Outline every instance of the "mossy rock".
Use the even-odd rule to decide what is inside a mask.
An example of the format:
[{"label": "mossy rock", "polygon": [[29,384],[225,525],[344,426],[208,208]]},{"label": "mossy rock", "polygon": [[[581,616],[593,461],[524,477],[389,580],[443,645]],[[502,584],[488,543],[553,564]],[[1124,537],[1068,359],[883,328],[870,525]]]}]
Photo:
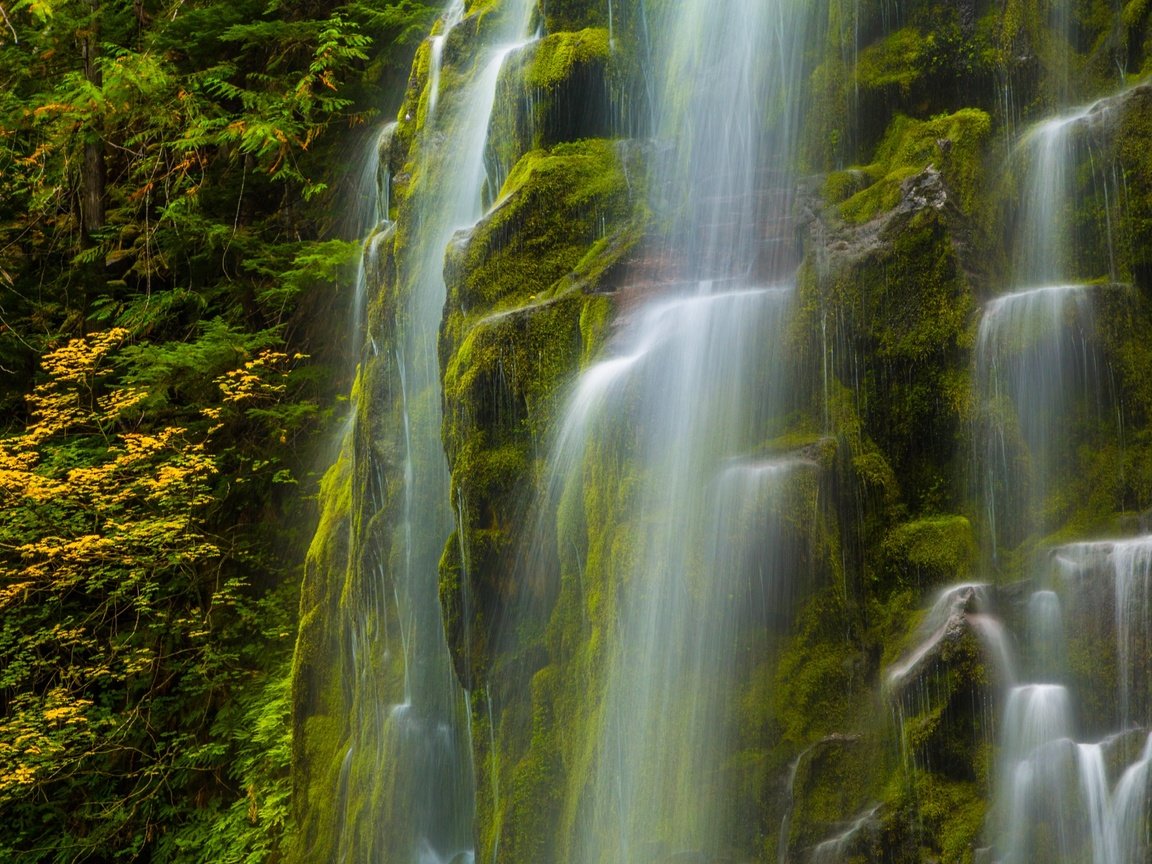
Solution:
[{"label": "mossy rock", "polygon": [[[986,785],[976,782],[951,780],[915,767],[906,775],[896,777],[891,783],[881,810],[880,847],[873,859],[897,864],[920,864],[926,860],[943,864],[974,864],[976,850],[988,808],[988,790]],[[980,759],[987,761],[986,751]]]},{"label": "mossy rock", "polygon": [[[839,215],[849,222],[863,223],[895,208],[901,201],[904,181],[931,166],[937,166],[962,212],[971,213],[980,201],[985,146],[991,129],[991,117],[980,109],[963,109],[953,114],[937,116],[929,120],[915,120],[899,114],[894,118],[876,152],[874,161],[870,165],[830,175],[825,187],[826,200],[838,204]],[[864,186],[862,175],[873,182]]]},{"label": "mossy rock", "polygon": [[[965,264],[971,259],[969,227],[936,174],[928,170],[903,187],[901,204],[882,219],[858,229],[836,229],[824,241],[827,265],[802,286],[805,310],[812,303],[832,326],[823,343],[842,346],[827,359],[838,380],[856,382],[845,424],[855,412],[861,425],[854,439],[874,442],[875,449],[852,451],[856,469],[862,476],[901,478],[901,485],[915,493],[909,504],[920,511],[953,509],[958,502],[953,479],[958,475],[959,444],[970,413],[972,401],[968,354],[972,342],[973,278]],[[848,403],[825,384],[829,409]],[[869,358],[863,370],[856,366],[855,358]],[[809,323],[809,333],[821,332],[819,323]]]},{"label": "mossy rock", "polygon": [[911,586],[921,590],[968,580],[977,558],[977,545],[972,525],[966,517],[957,515],[930,516],[894,527],[885,539],[883,547],[885,564],[900,586]]},{"label": "mossy rock", "polygon": [[609,0],[540,0],[540,7],[544,17],[545,28],[547,32],[553,34],[563,31],[575,31],[590,27],[603,27],[608,24],[609,14]]},{"label": "mossy rock", "polygon": [[612,59],[608,31],[603,28],[590,27],[574,32],[556,32],[532,43],[510,59],[502,73],[497,90],[487,146],[489,163],[497,167],[496,173],[502,182],[517,161],[525,152],[551,148],[558,144],[605,138],[614,134],[613,111]]}]

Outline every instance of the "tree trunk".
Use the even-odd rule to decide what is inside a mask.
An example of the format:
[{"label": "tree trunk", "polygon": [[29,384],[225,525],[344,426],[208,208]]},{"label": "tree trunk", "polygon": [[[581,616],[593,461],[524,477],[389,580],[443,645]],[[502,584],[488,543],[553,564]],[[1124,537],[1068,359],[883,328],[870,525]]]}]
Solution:
[{"label": "tree trunk", "polygon": [[[104,147],[99,128],[88,129],[89,139],[85,142],[81,174],[81,194],[80,207],[81,225],[85,240],[89,240],[93,232],[103,227],[105,220],[105,195],[106,173]],[[97,30],[95,14],[92,26],[81,38],[81,48],[86,79],[98,88],[102,83],[100,72],[96,62]],[[96,4],[92,1],[93,13]]]}]

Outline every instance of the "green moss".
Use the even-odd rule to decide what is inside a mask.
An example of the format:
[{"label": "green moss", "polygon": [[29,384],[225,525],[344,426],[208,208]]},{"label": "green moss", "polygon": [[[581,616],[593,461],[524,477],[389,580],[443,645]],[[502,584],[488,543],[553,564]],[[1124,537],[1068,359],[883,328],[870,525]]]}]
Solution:
[{"label": "green moss", "polygon": [[[562,31],[576,31],[584,28],[604,26],[608,23],[609,0],[542,0],[541,7],[544,16],[546,29],[550,34]],[[617,15],[621,14],[618,8]]]},{"label": "green moss", "polygon": [[1152,150],[1147,143],[1152,135],[1152,87],[1144,86],[1130,94],[1121,107],[1121,118],[1116,130],[1116,156],[1123,174],[1125,206],[1106,215],[1116,223],[1115,235],[1121,239],[1122,270],[1119,277],[1135,282],[1146,296],[1152,296]]},{"label": "green moss", "polygon": [[[979,200],[984,148],[991,128],[991,118],[982,110],[970,108],[922,121],[898,115],[894,118],[877,150],[875,160],[871,165],[858,169],[874,181],[839,204],[839,214],[850,223],[863,223],[895,207],[902,198],[901,187],[905,180],[932,165],[938,167],[962,212],[971,213]],[[832,177],[825,188],[834,202],[844,192],[845,178],[842,173]]]},{"label": "green moss", "polygon": [[609,34],[606,28],[589,28],[574,32],[558,32],[548,36],[539,42],[526,76],[526,83],[530,86],[546,90],[550,89],[571,78],[578,66],[597,62],[606,63],[610,55]]},{"label": "green moss", "polygon": [[[851,453],[854,472],[867,484],[884,489],[892,501],[899,485],[915,496],[908,502],[917,512],[957,509],[954,478],[960,475],[958,444],[970,410],[968,352],[973,336],[970,324],[973,305],[968,277],[959,262],[952,211],[929,208],[899,212],[861,242],[861,253],[833,259],[824,276],[801,283],[805,307],[824,321],[808,322],[808,332],[824,333],[823,344],[839,346],[825,360],[827,376],[856,383],[854,391],[825,383],[826,411]],[[863,370],[852,358],[870,358]]]},{"label": "green moss", "polygon": [[893,529],[884,540],[883,550],[887,565],[897,576],[901,584],[923,588],[963,581],[969,577],[977,556],[977,547],[974,533],[968,519],[959,515],[929,517],[900,525]]},{"label": "green moss", "polygon": [[580,329],[583,352],[581,360],[582,365],[587,365],[599,351],[607,335],[610,322],[610,314],[612,310],[612,304],[606,296],[595,296],[589,298],[583,307],[580,318]]},{"label": "green moss", "polygon": [[803,746],[830,734],[844,732],[848,726],[854,699],[868,688],[867,671],[860,644],[852,638],[848,624],[851,617],[840,592],[827,590],[809,600],[799,618],[798,632],[779,658],[771,698],[782,739],[795,745]]},{"label": "green moss", "polygon": [[889,34],[877,43],[869,46],[862,51],[857,62],[856,75],[858,84],[864,89],[881,89],[894,86],[907,95],[911,88],[924,74],[936,49],[934,34],[923,34],[915,27],[906,27]]},{"label": "green moss", "polygon": [[853,168],[829,173],[825,179],[823,194],[824,199],[830,204],[839,204],[873,185],[874,179],[867,169],[859,168]]},{"label": "green moss", "polygon": [[982,829],[988,807],[986,786],[981,783],[949,780],[926,771],[916,770],[909,776],[900,778],[890,785],[883,811],[883,860],[911,864],[922,861],[937,861],[941,864],[973,864],[975,848]]},{"label": "green moss", "polygon": [[[884,777],[891,768],[878,738],[856,734],[828,737],[806,749],[798,759],[792,785],[793,799],[788,845],[791,850],[807,849],[823,841],[842,835],[845,826],[873,807],[882,791]],[[851,856],[853,848],[845,851]]]},{"label": "green moss", "polygon": [[634,203],[614,145],[606,141],[586,141],[560,145],[548,151],[532,151],[518,162],[500,191],[500,202],[481,224],[450,268],[462,278],[450,276],[451,302],[492,312],[533,301],[574,270],[601,236],[602,224],[619,225],[632,218]]},{"label": "green moss", "polygon": [[810,106],[804,126],[804,161],[808,170],[823,171],[841,167],[852,158],[853,144],[852,137],[856,127],[853,100],[850,94],[852,75],[847,59],[855,49],[857,37],[855,31],[855,12],[842,2],[830,2],[828,6],[828,18],[824,49],[821,53],[820,61],[809,76],[807,91]]}]

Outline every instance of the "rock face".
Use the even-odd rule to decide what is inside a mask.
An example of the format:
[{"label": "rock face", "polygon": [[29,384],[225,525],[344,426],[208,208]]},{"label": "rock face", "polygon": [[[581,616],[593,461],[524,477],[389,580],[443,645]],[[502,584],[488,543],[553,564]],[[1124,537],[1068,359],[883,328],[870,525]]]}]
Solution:
[{"label": "rock face", "polygon": [[[1135,86],[1113,103],[1093,142],[1121,197],[1101,200],[1085,173],[1075,231],[1110,238],[1109,255],[1090,258],[1091,278],[1127,287],[1101,292],[1094,338],[1111,373],[1108,399],[1126,435],[1078,415],[1068,424],[1083,446],[1045,502],[1043,529],[993,560],[972,480],[977,407],[971,376],[980,304],[1005,289],[1014,174],[1006,141],[1059,100],[1064,62],[1079,64],[1086,99],[1113,86],[1105,59],[1123,56],[1129,70],[1148,66],[1149,12],[1083,14],[1071,42],[1025,2],[828,3],[826,19],[810,37],[803,183],[796,189],[778,189],[776,166],[765,166],[759,197],[792,201],[791,217],[757,227],[774,268],[797,266],[798,298],[785,342],[795,387],[787,429],[759,446],[766,458],[785,453],[808,464],[775,505],[784,543],[795,545],[804,589],[741,647],[740,684],[722,707],[737,742],[712,771],[742,798],[727,848],[677,849],[654,844],[631,861],[968,862],[979,856],[991,786],[996,710],[1012,670],[987,615],[985,584],[1020,580],[1036,547],[1133,527],[1152,501],[1152,258],[1152,89]],[[412,315],[410,269],[427,225],[415,203],[427,185],[436,136],[427,136],[433,43],[421,47],[383,169],[392,177],[394,225],[378,238],[369,315],[372,344],[361,371],[354,428],[324,485],[322,522],[306,570],[296,664],[295,771],[301,861],[387,860],[388,843],[363,826],[406,810],[374,749],[374,729],[394,729],[408,681],[406,627],[392,600],[403,568],[407,421],[440,407],[439,438],[419,458],[442,463],[444,527],[432,566],[471,764],[460,807],[474,810],[472,849],[433,848],[439,858],[522,864],[581,860],[570,839],[588,817],[576,804],[593,768],[586,743],[600,707],[589,701],[622,591],[613,564],[628,556],[633,527],[612,521],[613,506],[637,483],[625,440],[608,442],[586,468],[582,500],[558,502],[559,519],[577,523],[588,544],[581,549],[529,546],[548,449],[568,387],[645,297],[666,289],[687,267],[677,250],[651,241],[665,214],[649,168],[670,152],[646,123],[645,4],[623,0],[550,0],[533,13],[542,37],[510,56],[496,86],[486,145],[485,213],[429,253],[445,277],[427,393],[407,391],[395,348]],[[480,70],[481,47],[511,4],[472,1],[442,45],[438,112],[448,110]],[[668,693],[669,712],[679,711],[690,694]],[[999,594],[1002,609],[1019,609],[1008,588]],[[960,582],[933,613],[931,598]]]}]

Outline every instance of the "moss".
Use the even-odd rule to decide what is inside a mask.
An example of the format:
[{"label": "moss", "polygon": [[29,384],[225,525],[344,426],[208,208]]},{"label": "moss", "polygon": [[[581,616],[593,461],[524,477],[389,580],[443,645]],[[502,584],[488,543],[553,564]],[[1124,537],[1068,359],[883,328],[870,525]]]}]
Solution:
[{"label": "moss", "polygon": [[533,87],[548,90],[573,77],[578,66],[594,63],[606,63],[610,55],[608,30],[601,28],[588,28],[575,32],[559,32],[545,37],[537,46],[526,76],[526,83]]},{"label": "moss", "polygon": [[[978,760],[981,745],[991,740],[991,730],[983,708],[992,697],[994,681],[985,662],[986,651],[975,631],[968,627],[958,631],[950,631],[934,645],[925,662],[916,664],[915,680],[903,680],[891,695],[900,718],[903,747],[915,764],[931,766],[933,771],[950,779],[968,781],[987,780],[987,767]],[[925,635],[917,632],[917,640]]]},{"label": "moss", "polygon": [[839,204],[873,185],[873,177],[867,168],[851,168],[829,173],[825,179],[823,194],[825,201],[831,204]]},{"label": "moss", "polygon": [[[991,117],[980,109],[963,109],[951,115],[941,115],[923,122],[897,114],[877,150],[873,164],[858,170],[872,179],[872,183],[841,202],[838,209],[844,219],[853,223],[865,222],[895,207],[902,200],[901,188],[904,181],[931,165],[937,165],[962,211],[971,214],[979,201],[984,149],[991,127]],[[845,179],[842,174],[832,176],[826,190],[835,201],[843,191]]]},{"label": "moss", "polygon": [[604,296],[589,297],[583,307],[580,318],[580,329],[583,354],[581,361],[582,365],[587,365],[599,351],[605,341],[609,327],[612,305],[608,298]]},{"label": "moss", "polygon": [[854,13],[841,2],[828,3],[828,20],[824,47],[819,62],[809,76],[806,93],[811,106],[804,127],[804,163],[809,170],[824,171],[841,167],[852,159],[854,152],[854,135],[857,124],[854,115],[855,105],[851,93],[852,74],[847,59],[855,50],[857,42]]},{"label": "moss", "polygon": [[[967,274],[961,266],[950,212],[929,208],[895,215],[879,230],[879,242],[870,239],[862,254],[832,260],[827,274],[803,291],[815,293],[826,327],[825,344],[838,347],[827,357],[827,374],[856,384],[855,393],[825,385],[827,411],[837,420],[835,428],[849,430],[849,443],[857,474],[894,491],[897,477],[916,496],[908,503],[921,512],[937,509],[956,509],[954,477],[959,476],[958,445],[970,403],[967,353],[973,337],[969,324],[973,303]],[[853,359],[867,357],[869,362],[861,369]]]},{"label": "moss", "polygon": [[934,516],[902,524],[893,529],[885,539],[883,549],[886,563],[902,584],[923,588],[948,584],[967,580],[977,557],[976,539],[969,520],[962,516]]},{"label": "moss", "polygon": [[1133,281],[1147,297],[1152,297],[1152,150],[1146,143],[1152,139],[1152,87],[1144,86],[1130,94],[1121,107],[1121,116],[1116,130],[1115,147],[1116,157],[1123,175],[1124,206],[1109,214],[1109,218],[1117,222],[1115,236],[1119,238],[1123,269],[1119,277]]},{"label": "moss", "polygon": [[907,96],[911,88],[926,72],[928,64],[936,48],[933,34],[923,35],[916,27],[906,27],[890,34],[862,51],[857,62],[856,71],[857,84],[866,89],[880,89],[891,86],[897,87]]},{"label": "moss", "polygon": [[885,804],[882,830],[883,860],[907,864],[929,860],[938,861],[942,864],[973,864],[976,844],[982,829],[988,805],[986,787],[979,783],[949,780],[926,771],[914,770],[910,776],[901,778],[890,787]]},{"label": "moss", "polygon": [[[798,759],[793,780],[793,800],[788,841],[789,849],[802,850],[843,835],[847,827],[874,806],[882,790],[888,761],[877,738],[860,735],[840,735],[826,738],[806,749]],[[864,838],[860,837],[845,852],[847,861]]]},{"label": "moss", "polygon": [[614,145],[606,141],[589,141],[560,145],[548,151],[534,151],[524,156],[516,165],[500,192],[500,202],[477,228],[450,266],[451,303],[492,312],[531,301],[574,270],[595,243],[603,238],[601,226],[625,223],[633,216],[633,200]]},{"label": "moss", "polygon": [[576,31],[584,28],[604,26],[608,24],[609,0],[541,0],[540,5],[544,16],[545,28],[550,34],[562,31]]},{"label": "moss", "polygon": [[830,734],[846,731],[853,702],[868,686],[866,665],[859,642],[852,637],[849,625],[851,616],[839,592],[826,590],[807,602],[799,619],[798,632],[779,659],[771,698],[782,739],[796,745],[803,746]]},{"label": "moss", "polygon": [[327,857],[334,852],[336,839],[330,812],[326,806],[337,790],[337,779],[346,744],[344,721],[346,706],[337,676],[332,676],[332,667],[339,667],[339,598],[350,566],[349,529],[352,510],[352,481],[351,436],[345,436],[336,461],[322,479],[320,494],[320,522],[308,553],[301,595],[300,621],[292,669],[293,736],[292,741],[293,806],[299,828],[294,860],[304,861]]},{"label": "moss", "polygon": [[618,76],[610,49],[608,31],[602,28],[588,28],[575,32],[556,32],[532,43],[508,59],[498,83],[486,147],[489,171],[497,185],[501,184],[524,153],[533,150],[546,150],[560,144],[610,137],[616,133],[614,104],[617,100]]},{"label": "moss", "polygon": [[529,862],[551,860],[553,837],[564,787],[561,760],[562,749],[557,743],[557,736],[577,733],[577,728],[558,726],[556,712],[563,684],[561,669],[553,664],[540,670],[532,677],[530,687],[531,720],[530,741],[527,751],[510,772],[506,822],[508,827],[501,842],[506,848],[502,860]]},{"label": "moss", "polygon": [[[513,529],[526,521],[520,494],[531,485],[552,434],[562,392],[581,364],[589,361],[606,336],[613,307],[611,298],[595,291],[641,237],[646,216],[637,186],[625,180],[625,166],[635,157],[611,142],[590,140],[530,152],[510,171],[497,204],[467,237],[460,237],[448,254],[448,296],[440,339],[444,408],[443,439],[451,470],[453,502],[459,504],[456,542],[444,549],[441,589],[449,610],[449,639],[459,667],[468,658],[467,680],[501,707],[496,742],[474,737],[478,761],[500,785],[479,795],[481,848],[501,861],[560,860],[578,814],[560,808],[591,775],[597,695],[581,682],[600,680],[601,637],[612,602],[611,592],[600,587],[629,547],[628,528],[605,524],[601,542],[584,550],[584,491],[567,489],[561,521],[569,520],[556,553],[524,552]],[[475,607],[465,628],[458,604],[464,559]],[[519,624],[513,634],[492,629],[513,608]],[[532,566],[509,566],[527,553]],[[608,492],[597,478],[588,486]],[[522,694],[532,692],[530,711]]]}]

